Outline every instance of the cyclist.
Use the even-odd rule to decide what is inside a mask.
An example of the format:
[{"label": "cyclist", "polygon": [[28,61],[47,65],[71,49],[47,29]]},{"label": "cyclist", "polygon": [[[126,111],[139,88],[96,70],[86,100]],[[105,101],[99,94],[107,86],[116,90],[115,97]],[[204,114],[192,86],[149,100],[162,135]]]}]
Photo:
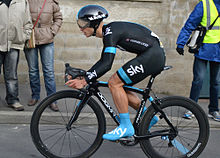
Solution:
[{"label": "cyclist", "polygon": [[[77,23],[80,29],[84,34],[87,37],[95,36],[103,39],[103,48],[100,60],[87,71],[87,76],[82,79],[76,79],[72,80],[69,76],[69,80],[65,84],[72,88],[81,89],[90,82],[100,77],[110,70],[116,53],[116,48],[132,53],[138,54],[135,58],[129,61],[125,64],[115,73],[110,78],[108,84],[111,93],[115,104],[119,113],[120,121],[119,119],[120,124],[117,128],[107,134],[103,134],[103,139],[114,141],[124,137],[128,137],[134,135],[134,129],[130,120],[128,109],[128,105],[137,110],[141,101],[133,92],[123,90],[123,85],[132,85],[141,81],[150,75],[154,74],[156,75],[163,70],[165,63],[165,54],[158,36],[146,27],[135,23],[118,21],[104,25],[103,20],[108,17],[108,12],[103,7],[96,5],[88,5],[80,9],[77,16]],[[151,122],[152,125],[159,121],[156,115]],[[146,106],[144,110],[146,110]]]}]

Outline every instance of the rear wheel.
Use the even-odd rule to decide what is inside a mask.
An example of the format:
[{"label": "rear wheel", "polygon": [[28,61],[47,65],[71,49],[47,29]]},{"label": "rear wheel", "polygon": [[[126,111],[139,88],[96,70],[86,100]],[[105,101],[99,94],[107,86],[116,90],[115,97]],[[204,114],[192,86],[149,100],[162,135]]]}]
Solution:
[{"label": "rear wheel", "polygon": [[[147,156],[153,158],[183,158],[187,157],[194,158],[198,157],[205,147],[208,141],[209,135],[209,125],[207,117],[205,113],[200,106],[191,100],[187,98],[181,97],[167,97],[162,99],[160,107],[165,113],[168,118],[177,131],[176,135],[166,135],[162,136],[158,133],[163,130],[169,130],[169,128],[171,133],[172,132],[170,127],[162,117],[160,113],[156,112],[152,106],[149,107],[142,120],[140,126],[139,135],[145,135],[151,133],[156,133],[160,135],[144,140],[140,140],[140,144],[142,149]],[[156,125],[148,129],[152,119],[155,115],[160,118]],[[183,118],[183,114],[190,110],[194,116],[191,120]]]},{"label": "rear wheel", "polygon": [[[94,153],[99,147],[103,141],[102,136],[105,132],[106,129],[105,124],[106,126],[105,118],[103,112],[96,101],[94,99],[90,98],[86,105],[83,108],[78,118],[72,125],[70,129],[67,128],[67,125],[72,115],[82,99],[84,95],[82,92],[73,90],[67,90],[63,91],[60,91],[44,99],[39,105],[34,112],[32,118],[30,127],[32,139],[36,147],[45,157],[56,158],[65,158],[88,157]],[[50,104],[56,102],[59,108],[59,112],[53,112],[48,108]]]}]

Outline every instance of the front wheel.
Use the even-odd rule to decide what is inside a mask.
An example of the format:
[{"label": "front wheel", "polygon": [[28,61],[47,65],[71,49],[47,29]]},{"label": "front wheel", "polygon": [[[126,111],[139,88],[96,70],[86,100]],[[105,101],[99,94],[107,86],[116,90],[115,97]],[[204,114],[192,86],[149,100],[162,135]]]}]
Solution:
[{"label": "front wheel", "polygon": [[[104,114],[102,110],[94,99],[90,98],[87,103],[83,108],[77,120],[72,124],[71,128],[67,128],[67,125],[76,108],[80,103],[82,99],[85,94],[79,91],[71,90],[63,90],[65,91],[60,91],[44,99],[38,106],[35,110],[33,114],[30,127],[32,139],[36,147],[40,152],[43,156],[50,158],[69,158],[88,157],[94,153],[99,147],[103,141],[102,136],[105,132],[106,128],[106,124]],[[51,103],[57,103],[60,112],[53,112],[48,108]]]},{"label": "front wheel", "polygon": [[[164,131],[172,132],[171,128],[164,119],[159,112],[156,112],[152,106],[149,107],[142,120],[140,124],[139,133],[140,136],[152,134],[159,135],[154,137],[142,140],[140,140],[140,144],[142,149],[147,156],[153,158],[197,158],[204,149],[208,141],[209,135],[209,125],[207,117],[205,113],[199,105],[193,101],[184,97],[176,97],[168,97],[161,99],[161,104],[160,106],[176,130],[177,132],[172,135],[164,135],[160,134],[165,132]],[[160,119],[153,127],[149,128],[150,123],[152,119],[155,115]],[[183,118],[184,115],[187,111],[191,111],[194,116],[191,120]]]}]

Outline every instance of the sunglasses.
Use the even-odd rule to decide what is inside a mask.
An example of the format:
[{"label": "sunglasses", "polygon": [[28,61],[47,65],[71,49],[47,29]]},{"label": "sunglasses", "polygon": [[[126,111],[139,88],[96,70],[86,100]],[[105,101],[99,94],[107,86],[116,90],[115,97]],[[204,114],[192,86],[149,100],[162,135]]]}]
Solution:
[{"label": "sunglasses", "polygon": [[79,20],[78,18],[77,23],[79,27],[79,28],[84,29],[90,26],[90,22],[86,20],[80,19]]}]

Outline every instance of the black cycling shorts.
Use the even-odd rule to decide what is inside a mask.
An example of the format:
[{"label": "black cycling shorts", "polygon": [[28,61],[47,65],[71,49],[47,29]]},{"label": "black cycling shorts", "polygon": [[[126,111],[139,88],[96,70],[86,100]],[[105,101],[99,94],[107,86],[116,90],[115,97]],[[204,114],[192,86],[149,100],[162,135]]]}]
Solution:
[{"label": "black cycling shorts", "polygon": [[119,77],[125,84],[126,85],[132,85],[137,83],[141,81],[150,75],[156,75],[160,73],[163,69],[165,65],[165,53],[163,49],[164,48],[161,48],[158,42],[159,41],[155,41],[152,47],[151,47],[146,51],[142,53],[135,58],[129,61],[118,70],[117,73]]}]

